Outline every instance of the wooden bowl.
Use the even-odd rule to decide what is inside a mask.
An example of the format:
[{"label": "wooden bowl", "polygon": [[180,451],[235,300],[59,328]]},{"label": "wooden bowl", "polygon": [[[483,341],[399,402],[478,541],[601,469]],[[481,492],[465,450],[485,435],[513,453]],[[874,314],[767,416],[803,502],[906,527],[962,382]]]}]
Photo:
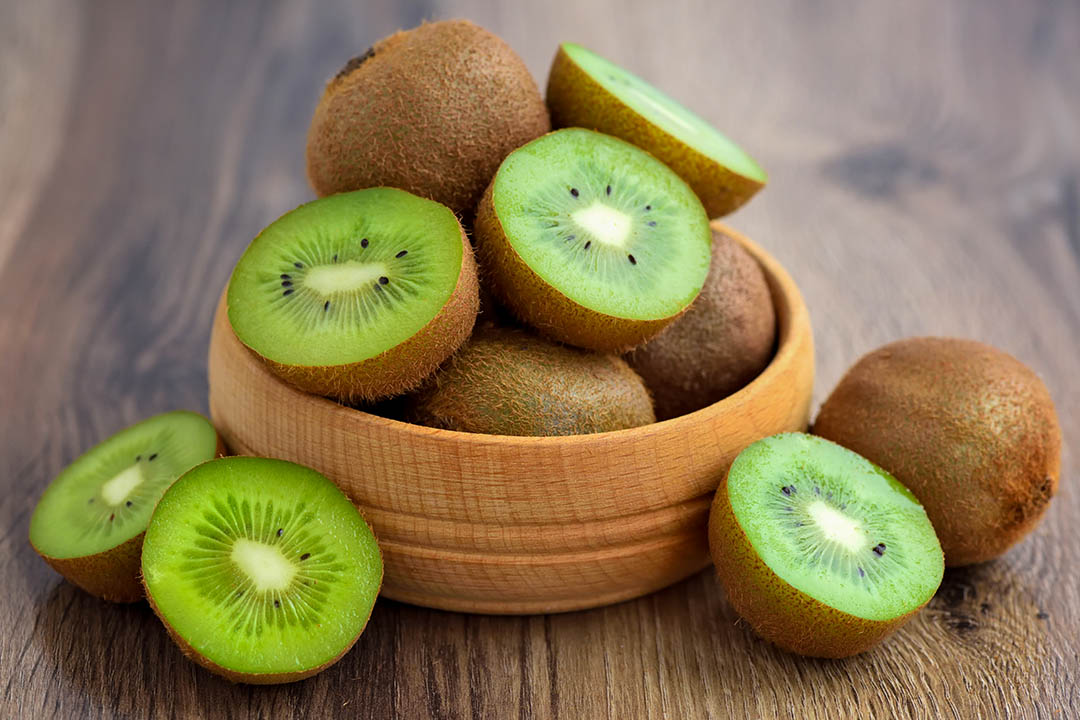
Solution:
[{"label": "wooden bowl", "polygon": [[215,318],[209,353],[210,410],[216,426],[233,452],[286,459],[318,469],[338,484],[363,511],[379,537],[386,565],[382,595],[409,603],[456,611],[517,614],[567,611],[604,605],[649,593],[688,576],[708,565],[706,522],[712,494],[736,454],[753,441],[774,433],[806,428],[813,380],[813,344],[808,314],[796,285],[774,258],[742,236],[717,223],[716,227],[740,241],[761,264],[769,283],[778,318],[778,349],[769,366],[745,388],[716,404],[664,422],[622,431],[570,437],[514,437],[463,433],[417,426],[370,414],[300,391],[280,380],[237,340],[228,323],[223,296]]}]

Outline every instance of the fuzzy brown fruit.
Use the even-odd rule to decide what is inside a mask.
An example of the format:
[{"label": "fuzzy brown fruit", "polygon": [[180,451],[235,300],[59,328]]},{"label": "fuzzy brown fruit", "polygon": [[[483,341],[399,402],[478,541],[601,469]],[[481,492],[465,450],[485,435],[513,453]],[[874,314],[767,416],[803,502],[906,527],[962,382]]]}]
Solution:
[{"label": "fuzzy brown fruit", "polygon": [[450,430],[501,435],[532,436],[577,435],[626,429],[655,422],[652,403],[644,383],[622,359],[559,345],[519,330],[488,328],[478,332],[435,378],[433,383],[414,397],[407,415],[411,422]]},{"label": "fuzzy brown fruit", "polygon": [[689,413],[718,401],[742,388],[767,366],[772,356],[775,342],[776,316],[769,288],[761,268],[748,252],[729,236],[714,229],[710,271],[700,295],[686,312],[656,337],[627,355],[628,362],[642,377],[653,394],[657,417],[662,420]]},{"label": "fuzzy brown fruit", "polygon": [[320,196],[381,185],[400,188],[443,203],[460,215],[472,213],[483,191],[502,159],[513,149],[549,131],[550,121],[540,91],[520,57],[497,36],[463,19],[424,24],[380,40],[366,54],[350,61],[328,84],[314,114],[307,138],[307,172],[311,185]]},{"label": "fuzzy brown fruit", "polygon": [[996,558],[1034,529],[1057,491],[1060,473],[1061,433],[1051,396],[1037,376],[1015,358],[984,344],[968,340],[941,338],[914,338],[894,342],[864,356],[847,373],[824,404],[814,424],[814,433],[854,450],[890,472],[924,504],[941,542],[947,566],[960,566]]}]

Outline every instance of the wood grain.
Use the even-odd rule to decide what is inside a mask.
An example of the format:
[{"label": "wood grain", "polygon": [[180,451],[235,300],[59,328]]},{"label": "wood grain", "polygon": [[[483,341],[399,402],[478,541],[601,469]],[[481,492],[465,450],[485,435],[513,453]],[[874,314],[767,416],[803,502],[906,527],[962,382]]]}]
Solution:
[{"label": "wood grain", "polygon": [[[223,3],[0,3],[0,246],[0,339],[0,484],[0,574],[0,717],[700,718],[973,717],[1064,718],[1080,716],[1080,505],[1075,448],[1080,447],[1080,185],[1080,5],[1057,0],[883,3],[735,1],[490,3],[486,1]],[[524,617],[462,616],[381,600],[359,644],[333,669],[302,683],[270,689],[229,685],[182,659],[146,606],[109,606],[69,586],[34,556],[26,540],[29,515],[43,487],[76,455],[114,430],[161,410],[206,407],[206,351],[215,303],[233,262],[256,231],[311,196],[303,176],[303,135],[324,80],[380,36],[427,18],[465,16],[499,33],[520,52],[541,84],[558,41],[577,40],[621,62],[701,112],[751,152],[770,173],[771,183],[729,221],[776,256],[800,284],[815,325],[817,404],[859,354],[895,338],[923,333],[974,337],[1016,355],[1043,376],[1057,404],[1065,439],[1061,491],[1036,533],[997,562],[950,572],[930,607],[870,654],[841,662],[803,661],[761,643],[737,619],[708,571],[642,599],[581,613]]]}]

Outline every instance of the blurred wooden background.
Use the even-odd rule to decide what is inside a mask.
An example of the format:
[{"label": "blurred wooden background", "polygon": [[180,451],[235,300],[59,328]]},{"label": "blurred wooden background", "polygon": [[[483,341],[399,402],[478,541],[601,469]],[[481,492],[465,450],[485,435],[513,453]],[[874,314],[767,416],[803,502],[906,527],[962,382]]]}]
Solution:
[{"label": "blurred wooden background", "polygon": [[[0,421],[0,717],[699,718],[756,717],[1080,717],[1080,493],[1076,485],[1080,395],[1080,4],[1068,1],[851,3],[847,2],[476,2],[94,2],[2,0],[0,10],[0,375],[3,397]],[[37,559],[26,540],[29,516],[43,488],[68,461],[114,430],[166,408],[206,409],[205,353],[214,303],[236,258],[258,229],[311,196],[302,171],[305,130],[324,80],[379,37],[422,20],[465,16],[502,35],[523,56],[542,86],[558,41],[578,40],[639,73],[697,110],[746,147],[772,173],[769,188],[728,221],[778,256],[802,287],[815,325],[818,369],[815,407],[859,354],[902,335],[939,334],[973,337],[1010,351],[1042,374],[1056,401],[1067,440],[1061,492],[1035,535],[998,562],[950,573],[930,607],[880,649],[849,661],[825,662],[790,657],[755,639],[728,606],[709,572],[650,597],[586,613],[518,618],[457,615],[381,601],[361,641],[341,663],[311,681],[274,688],[234,687],[184,661],[146,606],[113,607],[74,590]]]}]

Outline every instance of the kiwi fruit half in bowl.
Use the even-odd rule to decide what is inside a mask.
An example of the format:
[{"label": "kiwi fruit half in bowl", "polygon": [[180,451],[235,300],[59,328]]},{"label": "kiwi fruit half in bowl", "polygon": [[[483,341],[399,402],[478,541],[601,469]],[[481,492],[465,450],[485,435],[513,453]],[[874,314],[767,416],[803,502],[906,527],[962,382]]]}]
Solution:
[{"label": "kiwi fruit half in bowl", "polygon": [[703,289],[688,311],[651,340],[627,355],[628,362],[642,376],[653,395],[658,419],[664,420],[691,412],[719,401],[743,387],[763,371],[773,356],[776,333],[776,315],[769,287],[761,266],[737,241],[723,232],[714,229],[711,267]]},{"label": "kiwi fruit half in bowl", "polygon": [[559,48],[550,71],[546,97],[555,127],[585,127],[616,136],[643,148],[666,164],[687,181],[701,199],[710,217],[715,218],[728,214],[747,202],[767,181],[767,175],[750,156],[699,116],[640,78],[580,45],[565,42]]},{"label": "kiwi fruit half in bowl", "polygon": [[512,152],[499,167],[478,208],[475,231],[478,254],[487,280],[498,300],[518,318],[554,340],[604,352],[621,352],[644,342],[685,311],[701,291],[710,265],[711,235],[706,214],[693,190],[665,165],[633,145],[601,133],[576,128],[552,132]]},{"label": "kiwi fruit half in bowl", "polygon": [[288,213],[262,231],[248,247],[232,273],[227,292],[227,310],[230,323],[239,340],[262,358],[275,373],[303,390],[349,402],[372,402],[414,389],[469,337],[477,315],[479,301],[476,268],[469,242],[455,215],[445,206],[394,188],[374,188],[315,200]]},{"label": "kiwi fruit half in bowl", "polygon": [[800,433],[785,433],[754,442],[736,457],[716,494],[709,518],[710,552],[734,608],[761,637],[790,652],[817,657],[845,657],[865,651],[903,624],[928,602],[939,587],[944,571],[943,552],[925,511],[912,494],[885,471],[855,453],[821,438]]},{"label": "kiwi fruit half in bowl", "polygon": [[307,143],[307,173],[312,186],[320,196],[375,186],[394,186],[443,203],[462,215],[471,214],[500,161],[513,149],[551,130],[549,117],[539,89],[521,58],[502,39],[466,20],[449,20],[424,24],[381,40],[364,54],[352,60],[328,83],[311,121]]},{"label": "kiwi fruit half in bowl", "polygon": [[155,505],[168,487],[185,471],[224,452],[224,448],[213,426],[203,416],[183,410],[156,415],[116,434],[83,454],[59,474],[42,495],[31,518],[29,536],[32,546],[47,563],[74,584],[92,594],[114,602],[136,602],[144,597],[138,574],[143,537]]},{"label": "kiwi fruit half in bowl", "polygon": [[193,661],[233,681],[260,684],[284,683],[309,677],[332,665],[352,647],[366,626],[381,585],[383,569],[381,555],[373,533],[355,505],[328,479],[316,471],[286,461],[251,457],[231,457],[202,464],[182,476],[162,498],[149,523],[142,558],[142,574],[149,602],[183,652]]},{"label": "kiwi fruit half in bowl", "polygon": [[862,357],[846,374],[823,405],[814,423],[813,432],[862,454],[895,475],[924,505],[941,541],[947,565],[956,566],[982,562],[1001,555],[1036,527],[1057,491],[1061,466],[1061,430],[1050,394],[1036,374],[1012,356],[982,343],[963,339],[926,337],[906,339],[886,345]]},{"label": "kiwi fruit half in bowl", "polygon": [[421,393],[412,398],[405,417],[413,423],[465,432],[522,436],[559,436],[598,433],[646,425],[655,421],[651,398],[642,380],[621,358],[559,345],[517,329],[487,328],[476,334]]}]

